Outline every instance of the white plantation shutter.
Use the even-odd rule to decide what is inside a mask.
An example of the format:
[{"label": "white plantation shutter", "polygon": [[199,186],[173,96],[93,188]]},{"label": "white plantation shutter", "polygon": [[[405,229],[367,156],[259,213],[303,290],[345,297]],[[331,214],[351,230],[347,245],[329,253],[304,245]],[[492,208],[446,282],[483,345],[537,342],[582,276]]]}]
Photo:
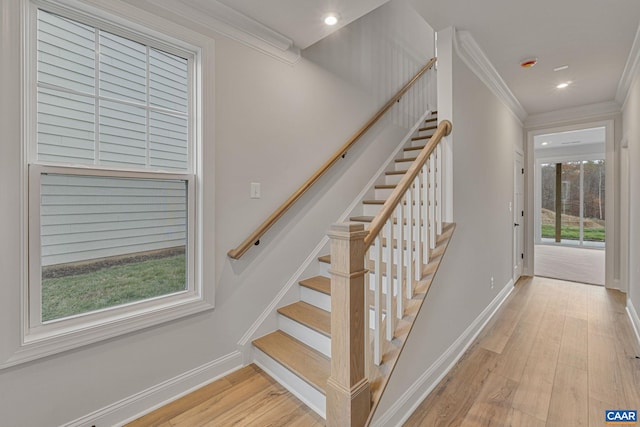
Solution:
[{"label": "white plantation shutter", "polygon": [[39,9],[38,14],[38,44],[37,157],[40,161],[68,164],[89,164],[150,170],[189,171],[189,83],[188,60],[177,55],[160,50],[101,29],[91,27]]}]

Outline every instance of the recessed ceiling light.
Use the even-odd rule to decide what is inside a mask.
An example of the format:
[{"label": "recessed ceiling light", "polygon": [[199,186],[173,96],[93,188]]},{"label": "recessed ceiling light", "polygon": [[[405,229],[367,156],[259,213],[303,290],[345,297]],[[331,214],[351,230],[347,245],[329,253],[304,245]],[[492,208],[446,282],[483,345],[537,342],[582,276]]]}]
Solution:
[{"label": "recessed ceiling light", "polygon": [[328,14],[330,15],[326,15],[324,19],[324,23],[329,26],[333,26],[337,24],[338,20],[338,16],[335,14]]},{"label": "recessed ceiling light", "polygon": [[542,142],[541,145],[544,146],[548,145],[550,143],[546,142]]},{"label": "recessed ceiling light", "polygon": [[565,82],[558,84],[556,87],[559,89],[563,89],[567,87],[572,83],[570,82]]},{"label": "recessed ceiling light", "polygon": [[564,66],[560,66],[553,69],[554,72],[556,72],[568,69],[570,67],[567,65],[562,65]]}]

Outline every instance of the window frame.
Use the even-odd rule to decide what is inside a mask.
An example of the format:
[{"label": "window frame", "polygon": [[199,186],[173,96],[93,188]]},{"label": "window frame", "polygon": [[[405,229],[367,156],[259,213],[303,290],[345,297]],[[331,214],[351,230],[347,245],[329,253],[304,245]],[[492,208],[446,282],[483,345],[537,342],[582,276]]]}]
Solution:
[{"label": "window frame", "polygon": [[[202,148],[203,122],[202,118],[203,98],[202,66],[204,50],[210,53],[213,44],[179,27],[169,26],[171,30],[158,19],[133,19],[123,12],[115,14],[86,4],[64,0],[56,2],[45,0],[34,0],[27,3],[23,10],[23,74],[22,87],[24,104],[23,113],[23,211],[28,214],[22,227],[24,244],[21,316],[21,345],[9,361],[0,361],[1,368],[85,345],[214,308],[213,284],[203,281],[203,178],[202,174],[203,152]],[[169,53],[190,54],[188,61],[189,119],[188,168],[186,172],[171,170],[149,169],[142,170],[116,166],[54,163],[37,159],[37,17],[38,8],[108,31]],[[41,323],[41,301],[37,300],[41,291],[40,226],[40,177],[42,173],[129,178],[183,180],[187,186],[187,290],[46,322]],[[120,14],[128,16],[121,19]]]}]

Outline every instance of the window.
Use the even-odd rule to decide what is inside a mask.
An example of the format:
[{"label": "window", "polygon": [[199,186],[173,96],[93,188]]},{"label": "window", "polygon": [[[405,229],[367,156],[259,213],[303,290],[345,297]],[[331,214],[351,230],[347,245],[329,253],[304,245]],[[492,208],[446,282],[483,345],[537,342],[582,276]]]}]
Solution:
[{"label": "window", "polygon": [[29,232],[28,239],[29,260],[24,343],[50,343],[50,352],[69,347],[69,336],[77,336],[71,347],[94,341],[212,307],[210,296],[206,298],[201,283],[200,236],[199,140],[198,70],[199,49],[142,29],[49,3],[39,3],[30,10],[30,47],[26,55],[33,77],[27,84],[28,100],[27,121],[30,125],[27,140]]}]

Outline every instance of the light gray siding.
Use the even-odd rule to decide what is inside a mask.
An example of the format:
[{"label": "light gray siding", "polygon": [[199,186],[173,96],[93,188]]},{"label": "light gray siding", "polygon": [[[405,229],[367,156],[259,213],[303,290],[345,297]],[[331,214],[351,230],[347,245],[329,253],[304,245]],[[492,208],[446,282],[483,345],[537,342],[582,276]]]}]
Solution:
[{"label": "light gray siding", "polygon": [[182,181],[118,178],[49,174],[41,176],[41,237],[42,265],[45,266],[166,248],[186,245],[187,224],[186,205],[187,182]]},{"label": "light gray siding", "polygon": [[188,107],[189,103],[188,60],[105,31],[96,29],[44,11],[38,11],[38,119],[37,123],[38,157],[40,161],[127,167],[145,169],[188,170]]}]

